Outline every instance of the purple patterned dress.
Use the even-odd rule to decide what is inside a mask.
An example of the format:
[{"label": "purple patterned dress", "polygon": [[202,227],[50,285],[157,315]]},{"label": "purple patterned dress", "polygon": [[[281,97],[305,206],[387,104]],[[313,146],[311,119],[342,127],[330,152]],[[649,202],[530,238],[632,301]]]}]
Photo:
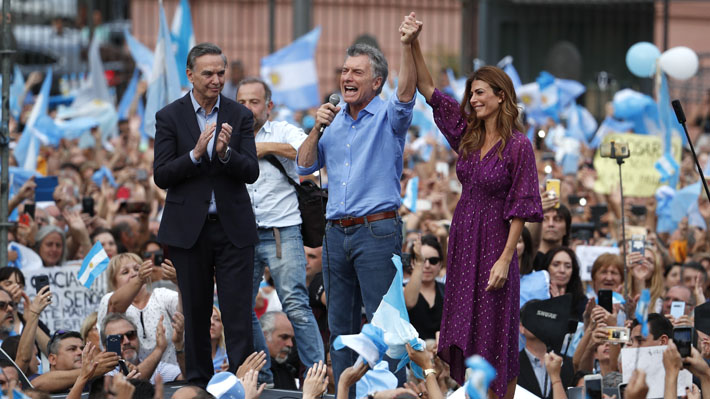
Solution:
[{"label": "purple patterned dress", "polygon": [[[505,285],[499,290],[486,292],[490,270],[503,251],[508,236],[511,219],[515,217],[534,222],[542,222],[542,211],[535,160],[531,144],[523,134],[515,130],[502,151],[502,160],[497,154],[501,140],[481,159],[480,150],[458,159],[456,173],[462,185],[462,193],[454,214],[450,230],[445,300],[438,349],[439,356],[450,365],[451,376],[460,384],[464,383],[465,359],[475,354],[483,356],[496,368],[497,375],[490,388],[500,397],[505,394],[508,382],[519,375],[518,345],[519,317],[519,270],[517,256],[513,256]],[[467,121],[460,112],[458,103],[436,89],[429,102],[433,109],[435,122],[454,150],[458,149]]]}]

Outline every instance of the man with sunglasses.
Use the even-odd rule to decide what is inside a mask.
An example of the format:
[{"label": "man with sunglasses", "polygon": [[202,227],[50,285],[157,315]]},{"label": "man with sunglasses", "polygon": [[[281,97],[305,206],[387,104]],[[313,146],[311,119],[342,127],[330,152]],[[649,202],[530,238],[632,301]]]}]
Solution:
[{"label": "man with sunglasses", "polygon": [[9,337],[14,325],[15,320],[14,317],[14,311],[18,305],[12,300],[11,294],[7,291],[3,289],[0,289],[0,343]]},{"label": "man with sunglasses", "polygon": [[[73,331],[57,330],[51,337],[47,346],[50,371],[40,375],[32,381],[33,386],[39,390],[51,393],[67,391],[73,386],[80,373],[82,362],[81,356],[84,345],[79,332]],[[97,367],[90,378],[101,376],[114,369],[118,364],[119,356],[111,352],[101,352],[96,357]]]},{"label": "man with sunglasses", "polygon": [[160,361],[168,345],[163,323],[158,323],[156,334],[156,348],[144,359],[139,359],[140,341],[136,327],[131,320],[121,313],[110,313],[104,319],[100,334],[101,341],[105,346],[109,335],[121,335],[121,357],[135,367],[140,373],[140,378],[149,379],[153,384],[155,375],[160,375],[164,382],[168,382],[183,379],[184,359],[184,340],[183,327],[175,325],[182,324],[182,320],[179,316],[174,317],[173,328],[173,338],[180,367],[172,363]]}]

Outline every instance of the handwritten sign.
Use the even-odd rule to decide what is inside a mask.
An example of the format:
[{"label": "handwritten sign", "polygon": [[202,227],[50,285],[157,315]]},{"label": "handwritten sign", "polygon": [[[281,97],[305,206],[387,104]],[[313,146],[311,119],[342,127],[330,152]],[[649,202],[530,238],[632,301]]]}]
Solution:
[{"label": "handwritten sign", "polygon": [[61,329],[66,330],[79,331],[83,320],[90,314],[97,310],[102,297],[107,293],[107,272],[100,275],[94,282],[89,290],[78,282],[76,276],[80,268],[80,264],[73,263],[64,266],[26,269],[22,270],[25,275],[27,284],[26,291],[32,300],[36,291],[32,284],[32,277],[39,275],[48,275],[52,294],[52,302],[42,313],[40,318],[52,332]]},{"label": "handwritten sign", "polygon": [[619,248],[603,246],[589,246],[581,245],[576,247],[575,252],[579,260],[580,266],[580,277],[582,281],[592,281],[592,277],[591,272],[594,261],[601,255],[606,253],[619,254]]},{"label": "handwritten sign", "polygon": [[[655,168],[655,164],[663,154],[663,148],[662,139],[657,136],[625,133],[621,134],[610,134],[604,137],[604,143],[612,141],[627,143],[629,147],[630,157],[624,160],[622,167],[623,186],[624,196],[641,197],[652,197],[660,184],[660,174]],[[597,172],[597,179],[594,187],[594,191],[601,194],[610,194],[619,184],[619,169],[615,159],[602,158],[597,151],[594,160],[594,166]],[[679,137],[673,137],[671,153],[674,159],[680,164],[681,150],[681,143]]]},{"label": "handwritten sign", "polygon": [[[621,350],[622,370],[622,382],[628,383],[632,375],[635,368],[642,370],[646,373],[646,383],[649,388],[647,398],[664,398],[665,370],[663,364],[663,352],[667,346],[651,346],[653,347],[631,348],[624,348]],[[686,370],[681,370],[678,377],[677,388],[677,393],[678,397],[682,397],[686,396],[685,387],[692,387],[692,374]],[[638,362],[636,359],[637,353],[639,357]]]}]

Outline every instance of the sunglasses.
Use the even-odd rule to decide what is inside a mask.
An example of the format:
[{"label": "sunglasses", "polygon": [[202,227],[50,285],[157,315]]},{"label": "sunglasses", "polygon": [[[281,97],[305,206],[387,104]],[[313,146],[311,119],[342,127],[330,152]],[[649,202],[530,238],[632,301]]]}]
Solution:
[{"label": "sunglasses", "polygon": [[137,331],[135,330],[130,330],[123,334],[122,335],[122,336],[127,338],[130,340],[132,340],[136,338],[137,336]]},{"label": "sunglasses", "polygon": [[13,301],[0,301],[0,310],[5,311],[7,310],[8,306],[10,306],[14,309],[18,308],[17,307],[17,303]]},{"label": "sunglasses", "polygon": [[439,257],[428,257],[430,258],[425,258],[422,260],[429,262],[429,264],[433,266],[438,265],[441,260],[441,258]]}]

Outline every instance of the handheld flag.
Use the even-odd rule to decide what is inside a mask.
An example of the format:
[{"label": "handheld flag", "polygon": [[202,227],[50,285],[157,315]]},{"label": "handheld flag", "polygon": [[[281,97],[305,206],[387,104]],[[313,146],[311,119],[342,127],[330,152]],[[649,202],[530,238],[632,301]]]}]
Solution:
[{"label": "handheld flag", "polygon": [[39,152],[40,145],[49,141],[47,137],[44,133],[47,122],[51,123],[51,119],[47,114],[49,97],[52,79],[52,69],[48,68],[43,82],[41,88],[18,143],[14,150],[14,155],[19,167],[27,171],[35,171],[37,167],[37,159]]},{"label": "handheld flag", "polygon": [[469,399],[483,399],[487,398],[488,388],[496,375],[496,371],[481,355],[474,355],[466,360],[466,365],[471,371],[465,385],[465,391]]},{"label": "handheld flag", "polygon": [[417,175],[408,181],[405,191],[405,195],[402,201],[402,204],[409,209],[412,213],[416,213],[416,206],[418,195],[418,189],[419,179]]},{"label": "handheld flag", "polygon": [[124,32],[125,37],[128,48],[136,64],[136,67],[140,70],[144,77],[146,79],[150,81],[150,76],[152,72],[154,61],[154,56],[152,51],[131,35],[127,28]]},{"label": "handheld flag", "polygon": [[109,262],[109,258],[99,240],[97,241],[85,258],[77,275],[77,280],[87,288],[90,288],[94,281],[108,266]]},{"label": "handheld flag", "polygon": [[636,307],[635,316],[641,326],[641,332],[644,338],[648,335],[648,312],[650,301],[650,292],[648,289],[644,289],[641,294],[638,302]]},{"label": "handheld flag", "polygon": [[[191,48],[195,46],[196,42],[192,22],[190,6],[188,0],[181,0],[175,10],[172,23],[171,32],[171,37],[173,48],[175,52],[175,61],[178,68],[186,66],[188,54]],[[179,74],[180,80],[180,86],[184,88],[192,87],[185,73]]]},{"label": "handheld flag", "polygon": [[242,383],[237,376],[229,372],[221,372],[214,375],[207,384],[206,390],[213,396],[218,399],[245,399],[245,391]]},{"label": "handheld flag", "polygon": [[397,377],[389,371],[389,364],[383,360],[372,367],[365,374],[356,384],[356,398],[364,398],[373,393],[397,388]]},{"label": "handheld flag", "polygon": [[379,328],[371,324],[365,324],[359,334],[345,335],[341,335],[336,338],[333,343],[333,347],[337,350],[347,347],[354,351],[372,367],[379,363],[387,350],[383,335],[383,331]]},{"label": "handheld flag", "polygon": [[291,44],[261,59],[261,68],[260,72],[262,79],[271,86],[273,93],[272,98],[274,103],[278,105],[282,104],[295,111],[320,106],[320,97],[318,89],[318,81],[315,63],[315,52],[322,28],[316,27],[312,31],[297,39]]}]

